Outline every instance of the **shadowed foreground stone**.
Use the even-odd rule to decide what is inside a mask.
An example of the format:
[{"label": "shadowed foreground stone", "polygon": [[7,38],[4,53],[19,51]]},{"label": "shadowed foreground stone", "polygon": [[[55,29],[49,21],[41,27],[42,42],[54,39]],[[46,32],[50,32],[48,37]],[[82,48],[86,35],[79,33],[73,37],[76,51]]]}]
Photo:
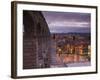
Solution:
[{"label": "shadowed foreground stone", "polygon": [[27,69],[42,68],[49,68],[50,66],[50,32],[47,24],[44,17],[43,18],[42,12],[38,11],[28,11],[24,10],[23,13],[23,69]]}]

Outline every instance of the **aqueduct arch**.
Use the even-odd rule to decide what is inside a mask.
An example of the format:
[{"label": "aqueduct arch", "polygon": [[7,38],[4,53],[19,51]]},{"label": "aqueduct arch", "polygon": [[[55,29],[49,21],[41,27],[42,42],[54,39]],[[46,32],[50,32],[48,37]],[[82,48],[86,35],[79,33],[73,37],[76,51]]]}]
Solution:
[{"label": "aqueduct arch", "polygon": [[23,13],[23,24],[24,28],[22,29],[24,29],[23,34],[23,69],[27,69],[40,68],[44,68],[48,67],[46,68],[50,67],[50,32],[47,24],[45,19],[42,14],[42,12],[38,11],[28,11],[24,10]]}]

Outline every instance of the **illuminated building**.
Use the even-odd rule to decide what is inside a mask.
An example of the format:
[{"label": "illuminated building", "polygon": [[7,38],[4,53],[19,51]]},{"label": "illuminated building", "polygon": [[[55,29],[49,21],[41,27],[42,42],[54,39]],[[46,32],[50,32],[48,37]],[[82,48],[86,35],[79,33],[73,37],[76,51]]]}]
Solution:
[{"label": "illuminated building", "polygon": [[72,34],[55,34],[55,38],[57,45],[57,52],[60,56],[60,54],[65,54],[66,57],[66,54],[68,59],[70,56],[70,59],[71,57],[70,62],[73,61],[71,62],[75,61],[74,62],[86,61],[84,60],[88,59],[88,54],[91,54],[90,49],[90,43],[87,36],[80,36],[80,34],[77,35],[75,34],[70,35]]}]

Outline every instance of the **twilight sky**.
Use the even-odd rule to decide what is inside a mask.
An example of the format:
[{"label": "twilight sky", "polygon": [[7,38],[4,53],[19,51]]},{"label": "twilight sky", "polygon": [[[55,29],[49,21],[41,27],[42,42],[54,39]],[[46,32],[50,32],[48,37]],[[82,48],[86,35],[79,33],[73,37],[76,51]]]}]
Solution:
[{"label": "twilight sky", "polygon": [[90,32],[90,30],[91,24],[90,26],[91,18],[91,14],[87,13],[79,13],[65,12],[46,12],[44,11],[42,12],[45,18],[50,30],[50,32],[55,33],[65,33],[72,32],[76,32],[79,33],[77,32],[85,33]]}]

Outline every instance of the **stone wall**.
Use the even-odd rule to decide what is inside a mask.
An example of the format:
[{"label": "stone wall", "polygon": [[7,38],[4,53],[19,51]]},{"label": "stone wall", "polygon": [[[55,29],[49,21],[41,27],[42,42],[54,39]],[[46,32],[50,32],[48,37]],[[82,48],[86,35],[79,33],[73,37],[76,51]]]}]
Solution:
[{"label": "stone wall", "polygon": [[38,11],[25,11],[24,9],[23,14],[23,27],[24,25],[23,30],[23,69],[27,69],[40,68],[49,68],[50,66],[50,32],[47,24],[44,17],[43,18],[42,12]]}]

